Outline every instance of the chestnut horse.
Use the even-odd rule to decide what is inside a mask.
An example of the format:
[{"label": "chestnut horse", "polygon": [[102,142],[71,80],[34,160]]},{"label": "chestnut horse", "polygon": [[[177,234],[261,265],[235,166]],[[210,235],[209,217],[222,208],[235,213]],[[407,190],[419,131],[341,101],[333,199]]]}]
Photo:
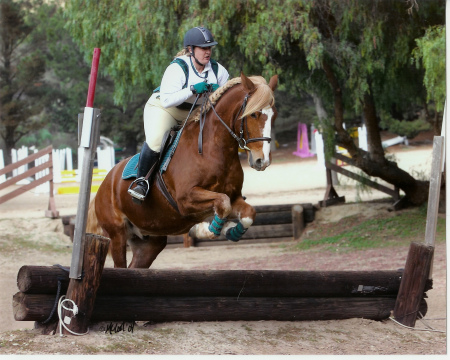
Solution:
[{"label": "chestnut horse", "polygon": [[[108,174],[99,188],[96,197],[90,202],[86,232],[105,236],[111,239],[111,253],[115,267],[127,267],[126,251],[128,242],[132,251],[131,268],[149,268],[157,256],[167,245],[167,235],[185,234],[189,231],[198,238],[216,239],[222,232],[229,240],[237,241],[252,224],[255,218],[255,209],[245,202],[241,192],[244,178],[238,152],[238,147],[245,148],[250,166],[259,171],[264,170],[271,163],[270,144],[271,127],[276,117],[273,93],[277,85],[278,76],[271,77],[269,84],[261,77],[246,77],[243,73],[240,77],[232,79],[205,99],[207,104],[202,113],[199,108],[192,116],[194,121],[189,120],[183,128],[183,132],[168,168],[162,175],[168,191],[176,203],[177,209],[171,205],[154,182],[151,187],[142,205],[135,204],[127,191],[132,179],[122,180],[122,172],[129,159],[122,160]],[[199,128],[203,128],[202,134],[203,142],[201,154],[199,152]],[[205,218],[215,215],[214,220],[210,223],[204,222]],[[238,223],[225,221],[228,218],[239,219]]]}]

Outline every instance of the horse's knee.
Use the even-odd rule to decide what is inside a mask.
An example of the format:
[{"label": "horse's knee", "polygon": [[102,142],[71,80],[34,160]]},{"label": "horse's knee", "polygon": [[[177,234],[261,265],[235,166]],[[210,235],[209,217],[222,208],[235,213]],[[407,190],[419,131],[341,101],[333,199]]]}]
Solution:
[{"label": "horse's knee", "polygon": [[218,217],[224,219],[228,217],[232,210],[231,202],[229,197],[225,194],[218,194],[221,195],[217,197],[217,198],[214,202],[214,210]]}]

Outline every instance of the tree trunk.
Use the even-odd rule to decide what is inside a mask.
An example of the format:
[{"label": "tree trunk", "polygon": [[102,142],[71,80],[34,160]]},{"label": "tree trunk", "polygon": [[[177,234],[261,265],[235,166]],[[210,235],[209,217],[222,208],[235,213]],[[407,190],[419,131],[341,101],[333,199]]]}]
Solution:
[{"label": "tree trunk", "polygon": [[346,149],[351,156],[356,166],[370,176],[377,177],[391,184],[396,186],[405,192],[405,204],[419,205],[427,201],[429,189],[429,182],[416,180],[408,173],[397,166],[397,163],[387,160],[384,155],[376,111],[376,105],[370,91],[365,94],[363,100],[363,110],[366,122],[368,137],[369,153],[357,147],[350,135],[343,127],[344,121],[344,109],[341,88],[331,66],[325,60],[322,65],[328,80],[333,89],[334,99],[336,141],[338,145]]}]

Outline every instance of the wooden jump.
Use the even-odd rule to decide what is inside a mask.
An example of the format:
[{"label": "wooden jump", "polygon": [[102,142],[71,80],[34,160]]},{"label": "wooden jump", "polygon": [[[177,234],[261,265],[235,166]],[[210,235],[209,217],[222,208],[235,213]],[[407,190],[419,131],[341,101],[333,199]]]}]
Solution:
[{"label": "wooden jump", "polygon": [[[249,321],[266,320],[292,321],[297,320],[331,320],[353,318],[364,318],[376,320],[386,319],[394,308],[402,277],[402,271],[324,271],[238,270],[165,270],[104,268],[91,317],[92,321],[232,321],[245,320]],[[43,321],[49,317],[54,303],[59,280],[61,288],[61,295],[65,293],[69,280],[67,271],[58,267],[24,266],[19,270],[17,282],[20,292],[13,297],[14,318],[19,321]],[[422,298],[421,305],[422,314],[426,312],[426,303]]]}]

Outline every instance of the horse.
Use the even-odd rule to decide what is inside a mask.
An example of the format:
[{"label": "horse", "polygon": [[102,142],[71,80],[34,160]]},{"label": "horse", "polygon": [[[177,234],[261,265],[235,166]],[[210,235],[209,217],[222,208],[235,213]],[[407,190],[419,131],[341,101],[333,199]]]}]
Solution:
[{"label": "horse", "polygon": [[[110,238],[110,251],[115,267],[127,268],[127,243],[133,252],[129,268],[149,268],[158,255],[166,247],[168,235],[180,235],[188,232],[193,236],[204,239],[213,239],[223,234],[230,240],[238,241],[255,220],[256,210],[247,203],[241,193],[244,176],[237,148],[245,149],[249,165],[257,171],[263,171],[271,164],[270,141],[271,130],[277,114],[273,92],[277,88],[278,76],[273,76],[268,83],[260,76],[245,76],[242,72],[240,77],[232,79],[205,98],[205,104],[195,110],[185,124],[177,146],[167,169],[162,175],[168,194],[168,199],[156,184],[152,182],[147,196],[141,205],[134,203],[127,190],[132,180],[122,178],[122,173],[129,159],[125,159],[116,164],[107,175],[89,205],[86,232]],[[214,216],[211,223],[204,220]],[[199,148],[199,137],[204,140]],[[238,224],[228,219],[238,219]]]}]

